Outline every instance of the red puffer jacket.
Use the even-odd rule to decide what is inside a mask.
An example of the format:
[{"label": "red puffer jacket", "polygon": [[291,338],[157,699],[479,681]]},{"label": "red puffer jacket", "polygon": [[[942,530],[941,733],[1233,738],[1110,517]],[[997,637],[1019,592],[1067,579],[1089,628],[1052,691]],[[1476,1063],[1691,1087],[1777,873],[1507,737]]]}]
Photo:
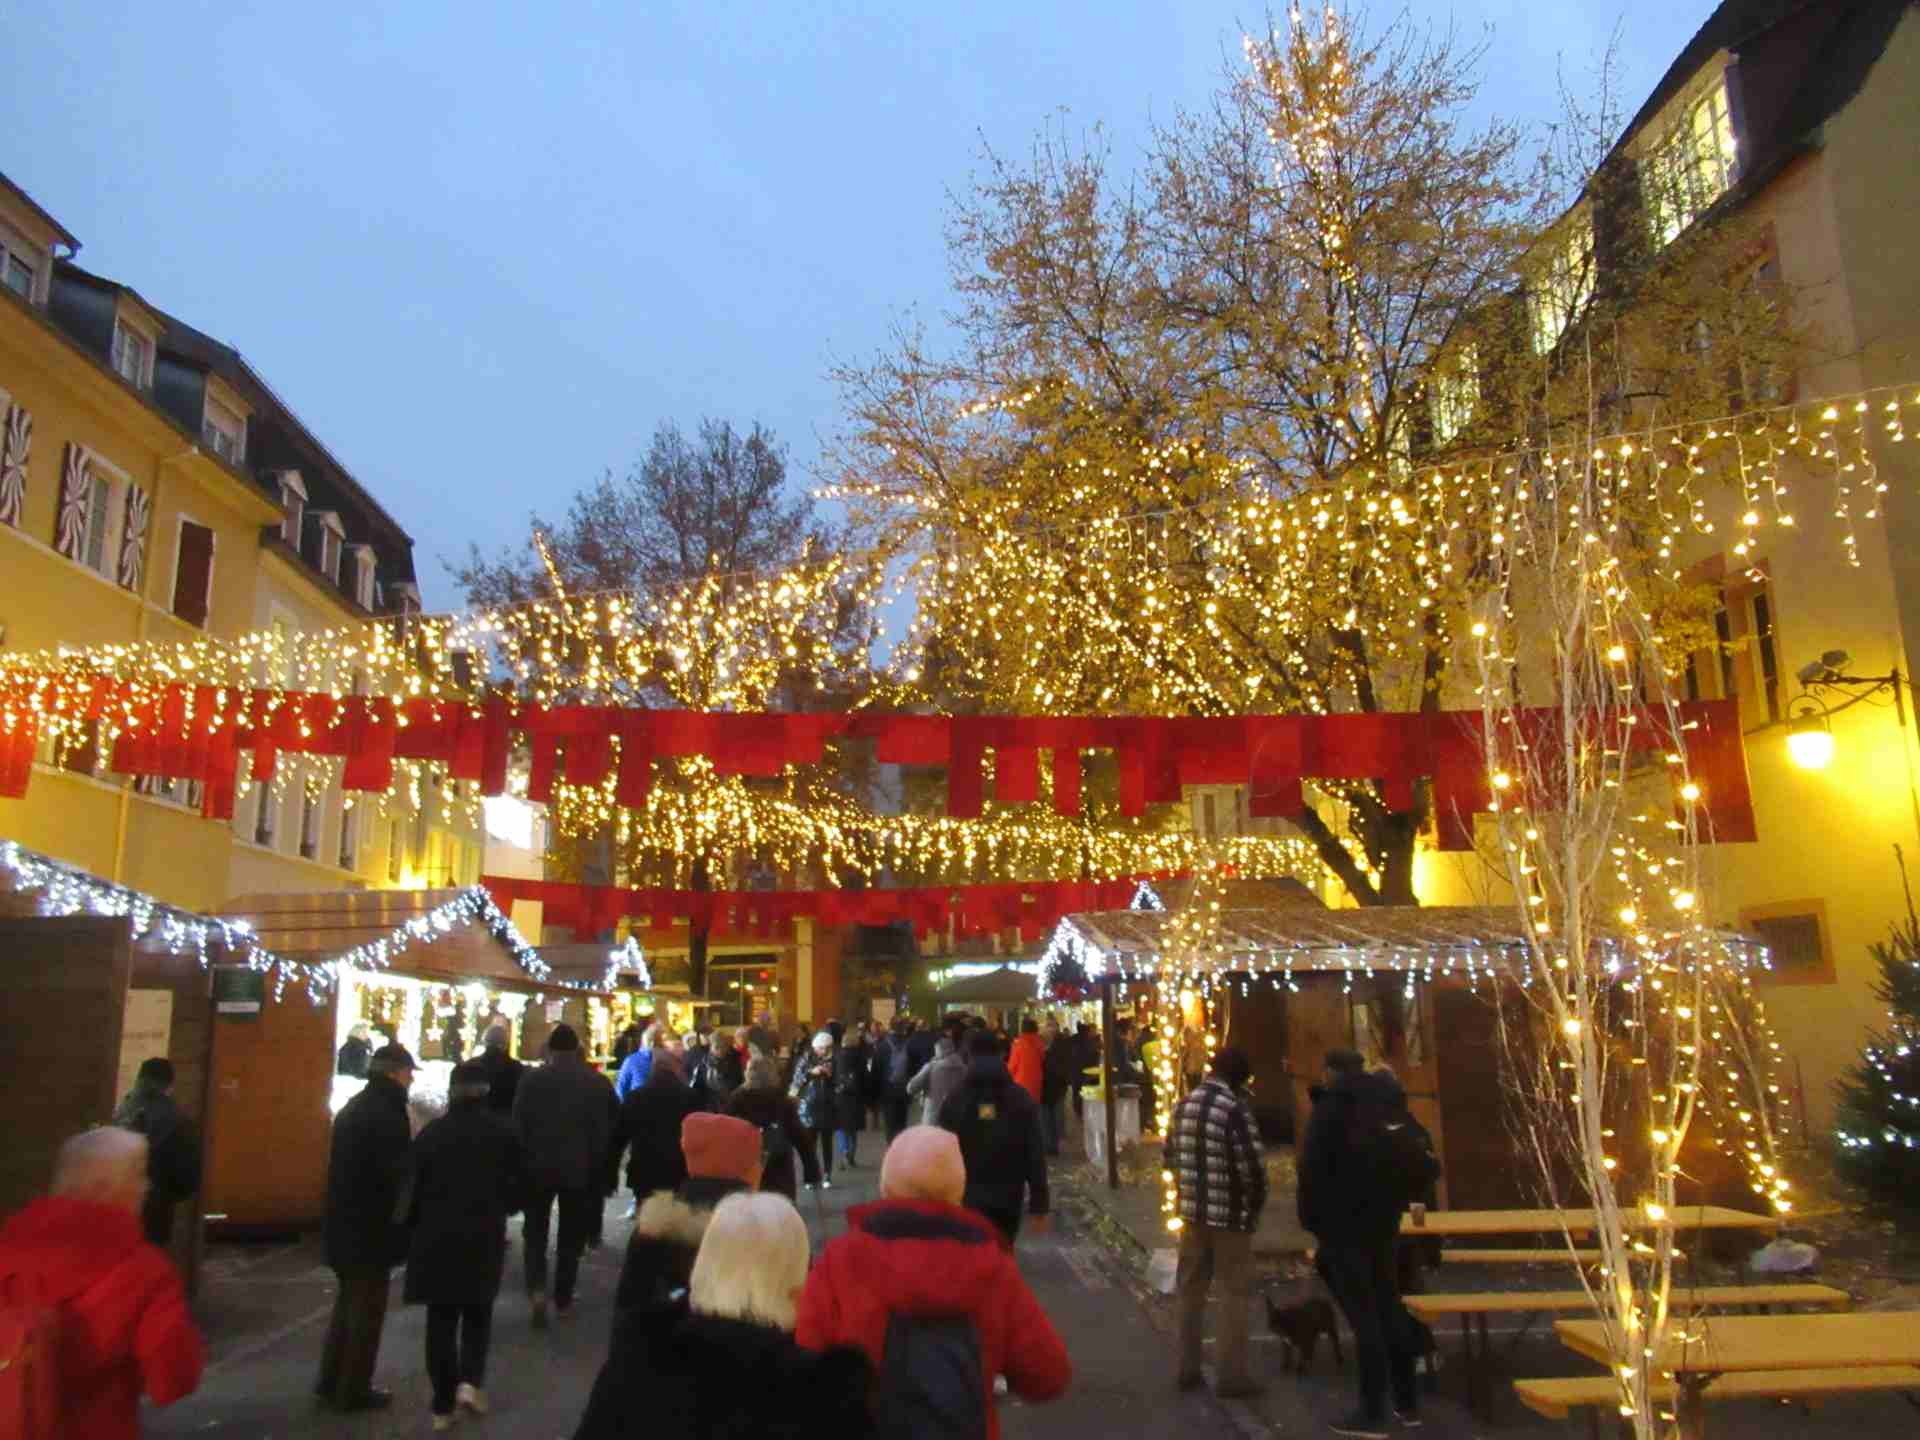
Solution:
[{"label": "red puffer jacket", "polygon": [[66,1440],[137,1440],[139,1399],[143,1391],[155,1404],[167,1405],[191,1393],[199,1383],[204,1361],[203,1342],[188,1312],[180,1279],[167,1255],[143,1239],[137,1214],[57,1195],[37,1201],[0,1227],[0,1303],[56,1308],[64,1321],[60,1361],[61,1436]]},{"label": "red puffer jacket", "polygon": [[884,1363],[889,1318],[894,1315],[963,1313],[970,1318],[979,1334],[989,1440],[998,1440],[999,1430],[991,1389],[993,1378],[1004,1374],[1012,1391],[1028,1401],[1047,1401],[1065,1392],[1073,1372],[1063,1343],[992,1226],[973,1211],[934,1202],[885,1200],[850,1210],[848,1232],[830,1243],[809,1275],[799,1302],[795,1338],[801,1346],[819,1351],[841,1344],[863,1348],[877,1369]]},{"label": "red puffer jacket", "polygon": [[1037,1104],[1043,1100],[1045,1047],[1039,1035],[1023,1033],[1012,1044],[1007,1062],[1007,1069],[1014,1080],[1026,1089]]}]

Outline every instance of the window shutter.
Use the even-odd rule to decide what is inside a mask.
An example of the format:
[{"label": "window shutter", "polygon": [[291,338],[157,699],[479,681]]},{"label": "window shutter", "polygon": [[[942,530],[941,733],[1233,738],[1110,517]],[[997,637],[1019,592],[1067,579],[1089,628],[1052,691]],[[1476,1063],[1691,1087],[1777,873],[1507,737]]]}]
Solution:
[{"label": "window shutter", "polygon": [[210,606],[210,588],[214,543],[214,532],[208,527],[182,521],[174,589],[173,614],[195,626],[205,626]]},{"label": "window shutter", "polygon": [[22,522],[32,431],[32,415],[16,403],[7,413],[4,435],[0,440],[0,522],[18,528]]},{"label": "window shutter", "polygon": [[145,545],[151,517],[151,502],[147,492],[139,486],[128,485],[121,542],[116,573],[119,585],[138,594],[144,578]]},{"label": "window shutter", "polygon": [[56,552],[70,559],[84,561],[94,481],[87,452],[80,446],[70,442],[66,448],[55,540]]}]

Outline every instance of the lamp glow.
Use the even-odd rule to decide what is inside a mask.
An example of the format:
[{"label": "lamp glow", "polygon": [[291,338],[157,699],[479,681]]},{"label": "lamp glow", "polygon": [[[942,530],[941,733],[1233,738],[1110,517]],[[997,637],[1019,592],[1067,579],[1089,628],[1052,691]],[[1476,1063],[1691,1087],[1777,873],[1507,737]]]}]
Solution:
[{"label": "lamp glow", "polygon": [[1787,737],[1787,745],[1791,761],[1800,768],[1812,771],[1824,770],[1831,762],[1835,752],[1835,739],[1824,716],[1815,715],[1798,717],[1791,724]]}]

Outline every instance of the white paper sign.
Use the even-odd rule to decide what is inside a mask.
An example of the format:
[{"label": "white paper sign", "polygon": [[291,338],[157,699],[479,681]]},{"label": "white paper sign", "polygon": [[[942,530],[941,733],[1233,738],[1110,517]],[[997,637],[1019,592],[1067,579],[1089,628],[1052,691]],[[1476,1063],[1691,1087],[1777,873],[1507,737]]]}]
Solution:
[{"label": "white paper sign", "polygon": [[171,1016],[173,997],[171,990],[134,989],[128,992],[123,1028],[116,1101],[132,1090],[140,1064],[150,1058],[169,1055]]},{"label": "white paper sign", "polygon": [[560,1024],[564,1019],[566,1001],[548,1001],[545,1006],[546,1017],[549,1024]]},{"label": "white paper sign", "polygon": [[875,1022],[890,1025],[896,1015],[896,1001],[890,997],[872,999],[871,1003],[872,1017]]}]

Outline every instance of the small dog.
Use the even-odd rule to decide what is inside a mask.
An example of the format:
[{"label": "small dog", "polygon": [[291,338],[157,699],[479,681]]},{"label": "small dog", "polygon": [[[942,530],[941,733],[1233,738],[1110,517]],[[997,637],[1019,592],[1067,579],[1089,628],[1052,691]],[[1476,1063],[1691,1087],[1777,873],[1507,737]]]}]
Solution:
[{"label": "small dog", "polygon": [[1324,1332],[1330,1340],[1337,1365],[1345,1365],[1333,1306],[1326,1298],[1313,1297],[1286,1306],[1278,1305],[1270,1294],[1264,1297],[1271,1329],[1284,1343],[1293,1372],[1304,1374],[1312,1363],[1319,1336]]}]

